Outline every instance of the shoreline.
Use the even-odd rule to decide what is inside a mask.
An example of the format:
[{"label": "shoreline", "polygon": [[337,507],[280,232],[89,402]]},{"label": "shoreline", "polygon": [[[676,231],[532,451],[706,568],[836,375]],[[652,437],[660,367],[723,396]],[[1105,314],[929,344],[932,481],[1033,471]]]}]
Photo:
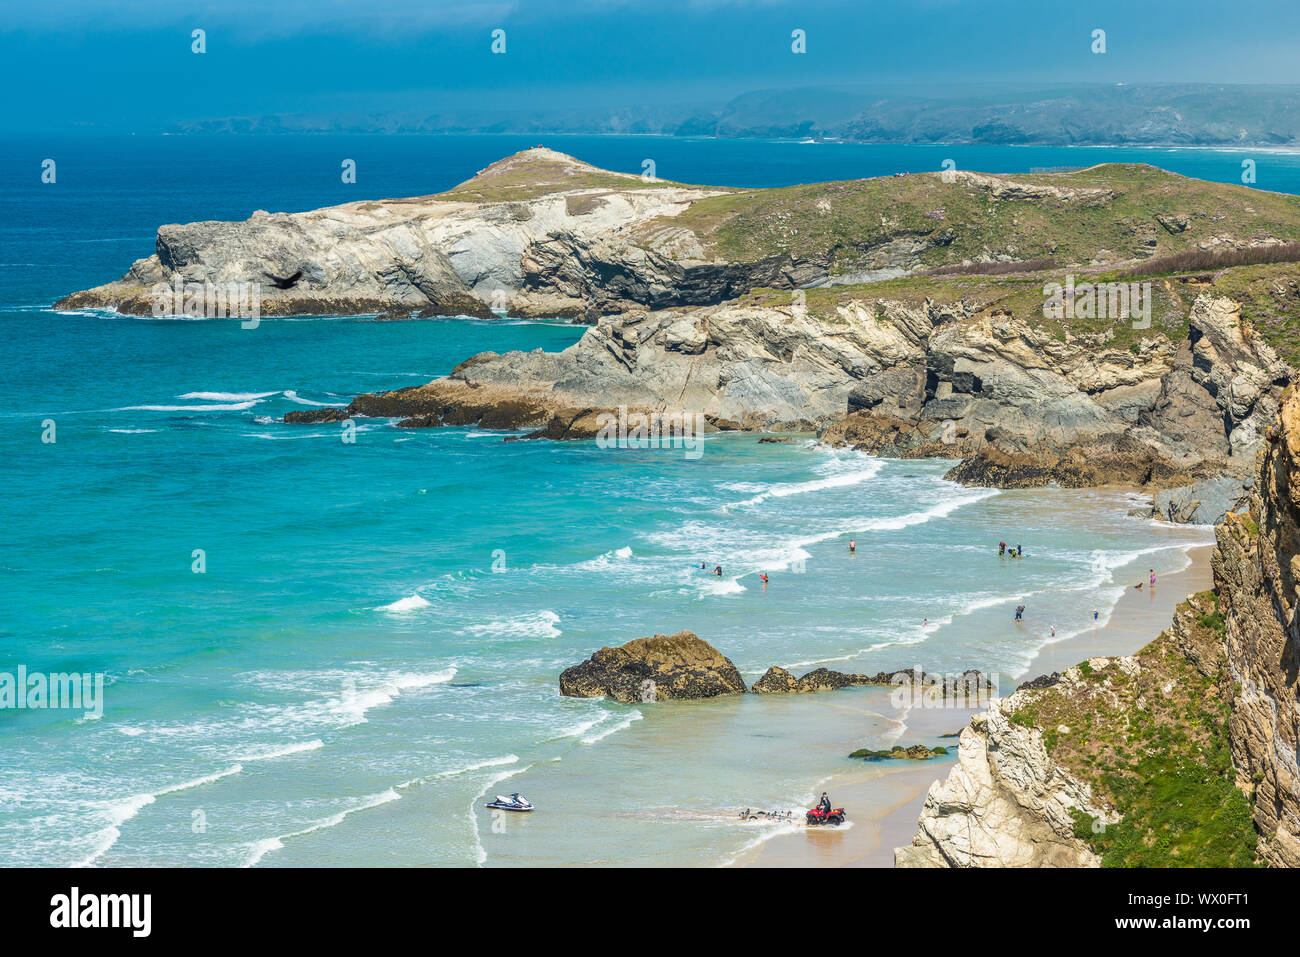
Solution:
[{"label": "shoreline", "polygon": [[[893,848],[911,843],[921,808],[931,786],[946,777],[955,762],[956,738],[943,738],[937,743],[951,748],[949,757],[869,775],[861,770],[835,772],[820,787],[831,792],[834,805],[849,808],[851,827],[835,831],[818,831],[802,828],[778,834],[738,855],[731,864],[749,867],[893,867]],[[1146,583],[1141,591],[1128,586],[1105,620],[1093,628],[1042,646],[1015,684],[1070,667],[1090,657],[1112,657],[1136,653],[1171,625],[1174,608],[1190,594],[1212,587],[1210,558],[1214,545],[1206,544],[1186,549],[1187,567],[1159,577],[1154,591]],[[950,709],[909,714],[904,744],[933,744],[941,735],[961,730],[980,709]],[[1016,690],[1008,684],[1003,694]]]}]

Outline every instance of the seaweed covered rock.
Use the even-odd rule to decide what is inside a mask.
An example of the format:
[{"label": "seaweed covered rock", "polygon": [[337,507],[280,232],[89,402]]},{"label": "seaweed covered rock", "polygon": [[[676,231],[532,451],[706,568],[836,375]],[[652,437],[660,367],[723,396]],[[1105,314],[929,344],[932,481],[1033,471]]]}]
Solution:
[{"label": "seaweed covered rock", "polygon": [[682,631],[670,636],[660,635],[636,639],[618,647],[602,647],[589,659],[562,672],[559,680],[561,695],[575,697],[606,697],[626,703],[705,698],[746,692],[745,682],[733,663],[710,644],[689,631]]}]

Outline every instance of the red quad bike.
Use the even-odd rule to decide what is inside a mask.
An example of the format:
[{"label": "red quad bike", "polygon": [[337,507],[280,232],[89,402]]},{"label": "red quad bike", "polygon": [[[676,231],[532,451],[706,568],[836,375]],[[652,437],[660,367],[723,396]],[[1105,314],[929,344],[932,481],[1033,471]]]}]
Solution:
[{"label": "red quad bike", "polygon": [[846,819],[846,814],[844,808],[835,808],[828,812],[816,807],[806,812],[806,821],[808,826],[822,826],[827,825],[834,826],[843,824]]}]

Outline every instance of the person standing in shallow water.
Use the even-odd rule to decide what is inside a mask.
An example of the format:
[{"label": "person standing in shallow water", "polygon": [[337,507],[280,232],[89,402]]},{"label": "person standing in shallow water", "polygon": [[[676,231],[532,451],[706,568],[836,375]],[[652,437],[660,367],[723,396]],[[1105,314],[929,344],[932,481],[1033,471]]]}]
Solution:
[{"label": "person standing in shallow water", "polygon": [[1149,584],[1153,587],[1156,583],[1156,575],[1153,569],[1149,569]]},{"label": "person standing in shallow water", "polygon": [[849,544],[849,550],[850,554],[854,554],[856,547],[854,539],[851,538]]}]

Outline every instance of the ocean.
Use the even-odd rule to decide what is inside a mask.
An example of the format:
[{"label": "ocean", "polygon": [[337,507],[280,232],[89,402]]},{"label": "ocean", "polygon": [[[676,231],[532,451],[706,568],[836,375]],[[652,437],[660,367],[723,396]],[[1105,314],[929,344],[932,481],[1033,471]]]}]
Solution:
[{"label": "ocean", "polygon": [[[157,225],[443,190],[538,137],[91,137],[0,146],[0,450],[10,490],[0,507],[0,672],[103,673],[103,712],[0,708],[0,865],[306,865],[717,864],[779,830],[738,822],[741,807],[797,809],[846,766],[847,745],[912,744],[906,716],[881,688],[788,698],[635,705],[559,697],[557,674],[603,645],[689,628],[730,656],[750,682],[775,663],[789,669],[987,671],[1010,685],[1041,665],[1052,643],[1105,622],[1128,583],[1186,567],[1188,549],[1212,541],[1209,528],[1174,527],[1128,517],[1133,500],[1112,492],[968,490],[943,480],[948,461],[890,461],[818,446],[809,436],[761,446],[753,435],[709,435],[698,458],[678,450],[599,449],[595,443],[512,442],[480,428],[404,431],[366,420],[350,444],[335,425],[285,426],[287,410],[345,404],[354,394],[427,382],[479,350],[564,349],[584,330],[562,322],[451,319],[386,323],[362,318],[266,319],[249,331],[236,320],[160,320],[49,311],[56,297],[119,277],[134,259],[151,254]],[[658,176],[698,183],[771,185],[957,166],[996,173],[1137,159],[1203,178],[1237,182],[1243,153],[1197,151],[881,146],[627,137],[545,137],[545,144],[602,166],[636,172],[652,157]],[[1300,156],[1257,155],[1258,187],[1300,193]],[[540,811],[505,822],[482,807],[494,792],[525,792]],[[1025,560],[998,558],[1001,541],[1024,544]],[[341,184],[339,166],[357,160],[358,184]],[[40,182],[44,158],[56,159],[57,182]]]}]

